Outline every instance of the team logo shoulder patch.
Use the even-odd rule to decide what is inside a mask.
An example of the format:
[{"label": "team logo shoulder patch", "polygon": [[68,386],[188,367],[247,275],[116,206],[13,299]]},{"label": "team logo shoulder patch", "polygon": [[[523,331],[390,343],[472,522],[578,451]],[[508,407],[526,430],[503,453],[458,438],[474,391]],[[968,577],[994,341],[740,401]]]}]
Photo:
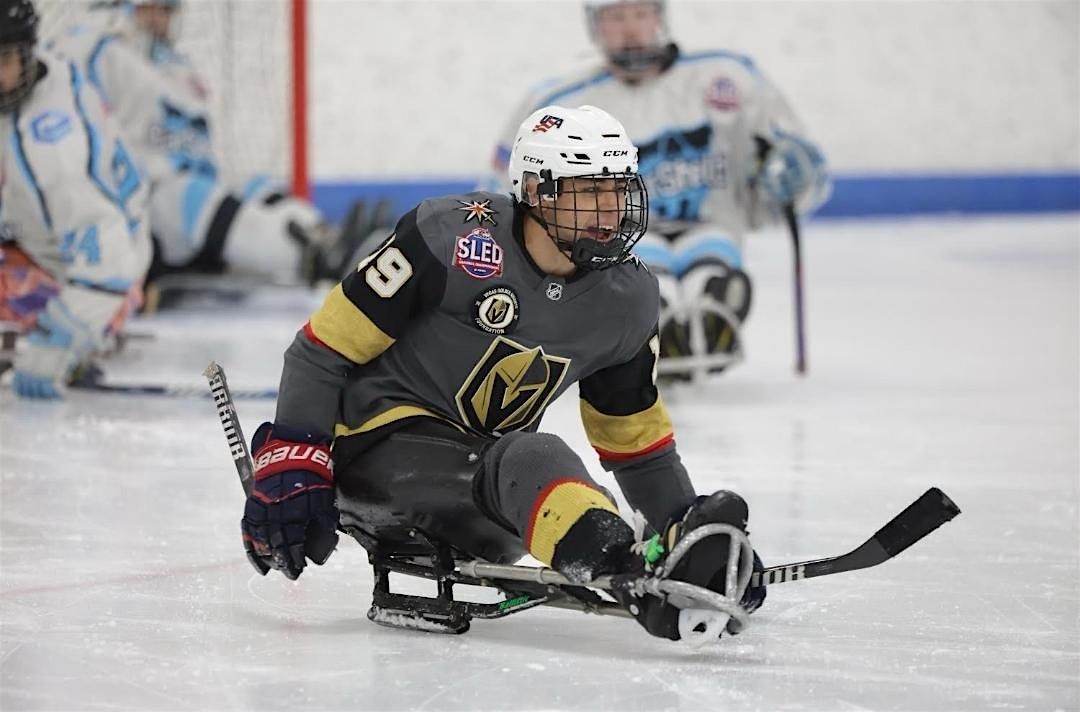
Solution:
[{"label": "team logo shoulder patch", "polygon": [[453,266],[462,270],[471,277],[478,279],[486,279],[502,273],[503,259],[503,250],[497,243],[489,229],[478,227],[456,238]]},{"label": "team logo shoulder patch", "polygon": [[476,325],[490,334],[500,335],[512,332],[517,323],[520,312],[519,302],[517,296],[509,287],[494,287],[483,292],[476,298],[473,304],[473,315]]},{"label": "team logo shoulder patch", "polygon": [[71,132],[73,126],[71,118],[67,114],[54,110],[47,110],[31,120],[31,129],[34,140],[40,143],[55,143]]},{"label": "team logo shoulder patch", "polygon": [[706,92],[705,99],[706,104],[721,111],[736,111],[740,105],[740,99],[738,89],[734,81],[727,77],[718,77],[712,81]]},{"label": "team logo shoulder patch", "polygon": [[487,199],[482,201],[457,201],[462,207],[455,209],[465,212],[466,216],[464,221],[466,224],[473,220],[482,225],[486,222],[496,226],[494,216],[498,214],[491,206],[491,200]]}]

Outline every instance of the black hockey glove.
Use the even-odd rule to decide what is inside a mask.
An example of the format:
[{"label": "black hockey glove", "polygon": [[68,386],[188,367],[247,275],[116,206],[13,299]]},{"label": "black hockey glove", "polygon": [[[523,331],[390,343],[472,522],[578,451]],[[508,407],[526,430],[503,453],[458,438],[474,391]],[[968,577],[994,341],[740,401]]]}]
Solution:
[{"label": "black hockey glove", "polygon": [[338,539],[336,531],[339,515],[336,505],[329,442],[305,433],[263,423],[252,438],[256,481],[247,500],[241,525],[243,540],[248,559],[260,574],[265,575],[271,568],[280,570],[290,579],[296,579],[303,571],[307,558],[320,565],[325,562],[336,546]]}]

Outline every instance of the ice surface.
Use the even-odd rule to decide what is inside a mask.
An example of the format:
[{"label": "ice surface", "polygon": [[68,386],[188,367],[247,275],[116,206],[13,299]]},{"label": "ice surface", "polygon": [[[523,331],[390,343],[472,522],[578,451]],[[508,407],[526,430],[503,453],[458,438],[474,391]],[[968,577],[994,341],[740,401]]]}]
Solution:
[{"label": "ice surface", "polygon": [[[751,539],[768,564],[841,554],[859,543],[931,485],[939,486],[963,508],[963,514],[894,560],[874,569],[775,586],[748,631],[713,648],[694,650],[649,637],[631,621],[542,608],[494,621],[476,621],[464,637],[384,629],[365,620],[373,580],[360,547],[345,540],[324,567],[311,566],[298,582],[256,575],[244,559],[238,532],[243,496],[210,401],[75,394],[63,405],[24,404],[0,392],[0,706],[3,710],[400,709],[842,710],[1073,709],[1080,707],[1078,472],[1078,252],[1080,217],[1069,215],[1025,219],[810,223],[805,239],[810,375],[793,376],[789,246],[780,234],[754,239],[747,254],[757,288],[744,366],[703,386],[667,391],[681,453],[700,490],[732,487],[751,503]],[[298,293],[266,292],[239,307],[177,312],[137,322],[130,329],[153,334],[107,365],[114,380],[196,383],[211,358],[224,364],[233,388],[275,385],[282,351],[318,298]],[[601,483],[615,485],[586,451],[573,393],[553,405],[543,425],[578,446]],[[247,435],[274,412],[272,402],[240,403]]]}]

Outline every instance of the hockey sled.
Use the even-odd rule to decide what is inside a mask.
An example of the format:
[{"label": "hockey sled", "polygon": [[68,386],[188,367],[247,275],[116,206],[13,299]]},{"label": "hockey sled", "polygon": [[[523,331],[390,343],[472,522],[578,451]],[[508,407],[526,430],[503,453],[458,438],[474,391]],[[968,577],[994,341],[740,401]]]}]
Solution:
[{"label": "hockey sled", "polygon": [[[364,547],[374,571],[374,587],[371,606],[367,614],[369,620],[384,626],[444,633],[460,634],[469,631],[471,619],[496,619],[543,605],[594,613],[630,617],[628,613],[613,599],[589,588],[573,584],[552,570],[535,567],[492,564],[470,559],[414,527],[404,531],[405,542],[398,540],[387,547],[357,527],[347,526],[344,530]],[[438,588],[436,596],[420,596],[394,592],[389,584],[391,573],[433,580]],[[484,603],[462,600],[455,596],[455,585],[496,588],[504,597],[500,602]]]}]

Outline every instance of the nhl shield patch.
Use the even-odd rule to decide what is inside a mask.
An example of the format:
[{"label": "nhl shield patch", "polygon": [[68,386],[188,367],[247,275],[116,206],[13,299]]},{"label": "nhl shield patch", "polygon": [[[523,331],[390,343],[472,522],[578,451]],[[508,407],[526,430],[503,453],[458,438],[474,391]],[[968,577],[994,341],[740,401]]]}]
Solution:
[{"label": "nhl shield patch", "polygon": [[462,270],[468,275],[477,279],[486,279],[502,273],[503,257],[503,250],[496,242],[491,232],[484,228],[477,227],[465,234],[458,236],[455,246],[453,266]]}]

